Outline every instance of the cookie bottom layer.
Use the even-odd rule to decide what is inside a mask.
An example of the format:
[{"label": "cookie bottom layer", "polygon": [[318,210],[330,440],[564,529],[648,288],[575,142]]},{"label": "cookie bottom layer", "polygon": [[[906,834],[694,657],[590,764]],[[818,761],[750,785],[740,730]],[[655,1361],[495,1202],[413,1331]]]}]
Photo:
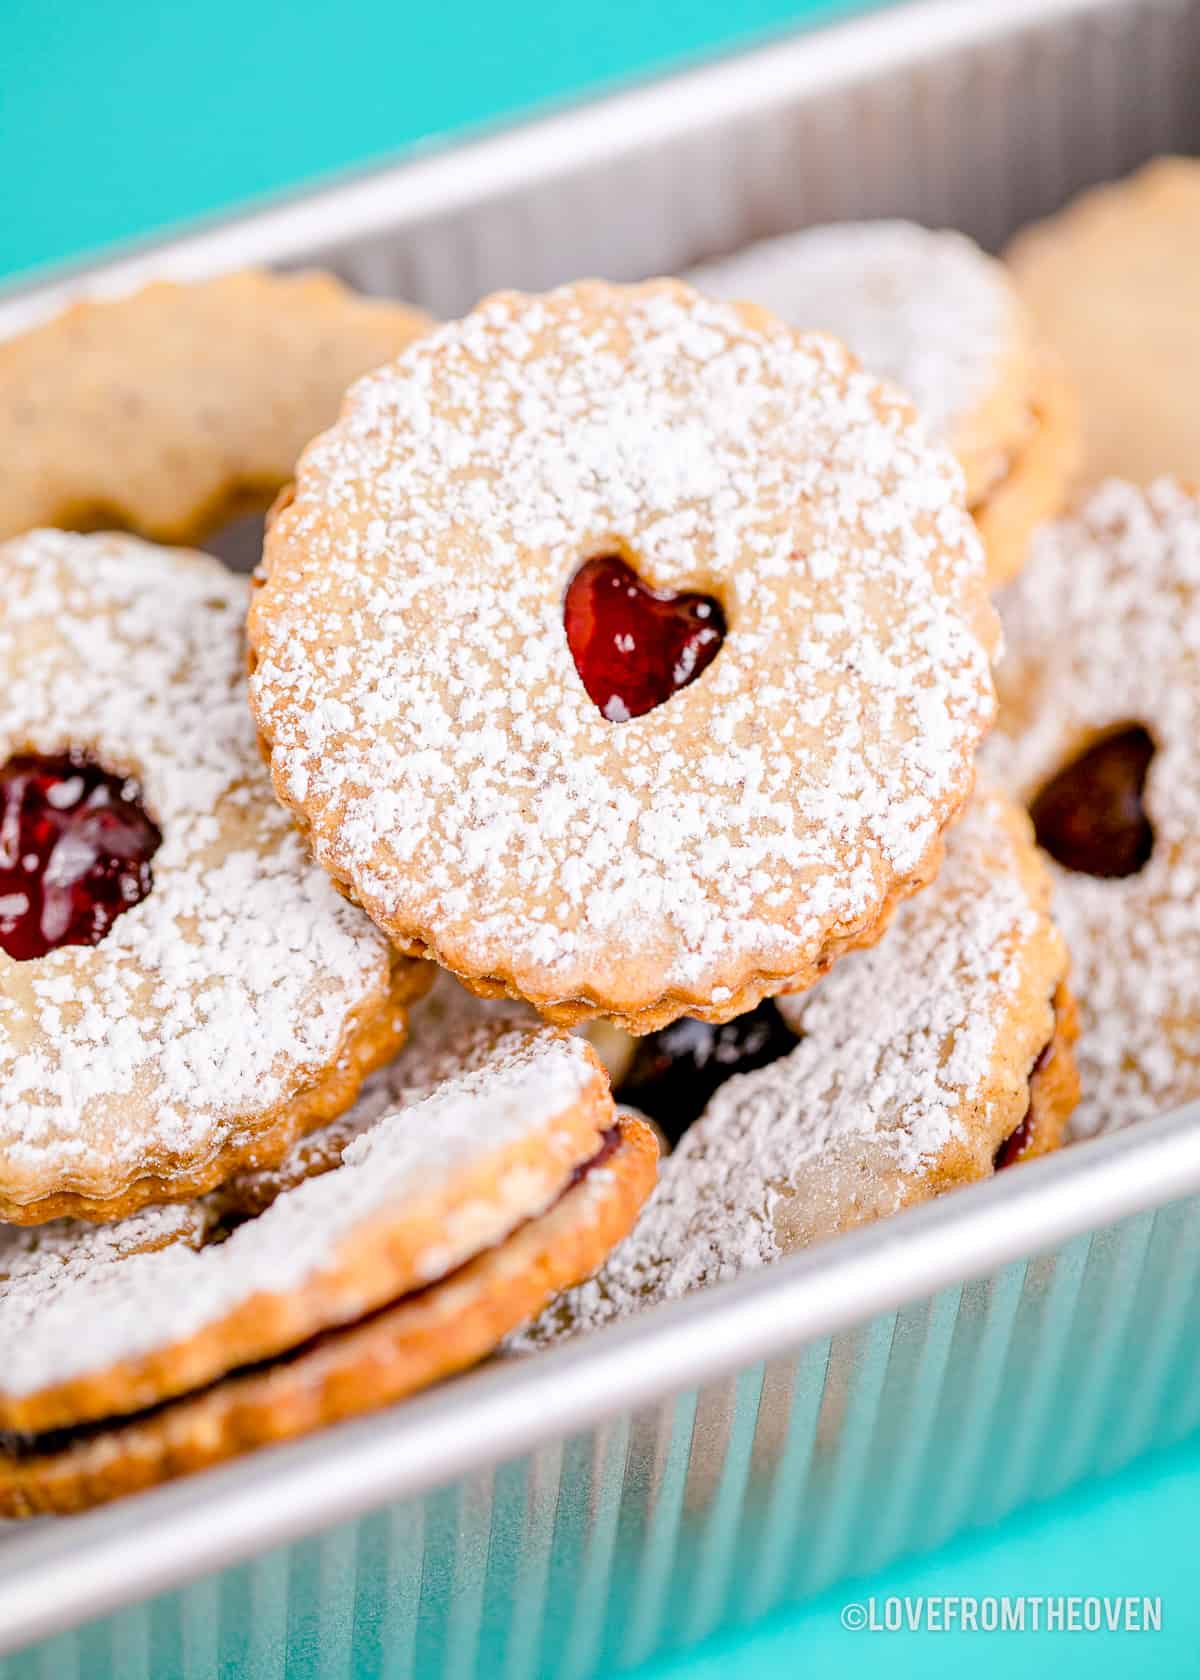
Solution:
[{"label": "cookie bottom layer", "polygon": [[137,1416],[49,1437],[12,1440],[0,1457],[0,1517],[75,1512],[205,1468],[254,1448],[294,1438],[350,1416],[378,1409],[471,1365],[490,1353],[505,1335],[546,1306],[552,1296],[589,1276],[631,1227],[656,1178],[657,1146],[646,1125],[622,1116],[614,1148],[582,1174],[549,1211],[435,1285],[400,1300],[353,1327],[327,1333],[282,1359],[232,1375],[201,1392]]}]

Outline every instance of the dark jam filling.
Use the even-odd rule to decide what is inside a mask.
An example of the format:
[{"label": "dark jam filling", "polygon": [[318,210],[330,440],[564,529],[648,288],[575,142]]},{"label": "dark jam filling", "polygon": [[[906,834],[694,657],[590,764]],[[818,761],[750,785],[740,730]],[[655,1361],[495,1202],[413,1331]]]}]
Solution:
[{"label": "dark jam filling", "polygon": [[[1031,1087],[1030,1098],[1024,1117],[1016,1129],[998,1148],[993,1159],[994,1172],[1018,1163],[1034,1141],[1036,1121],[1033,1093]],[[1055,1050],[1055,1041],[1053,1037],[1039,1054],[1030,1071],[1030,1084],[1052,1061]]]},{"label": "dark jam filling", "polygon": [[761,1068],[792,1051],[799,1041],[772,1001],[767,1000],[750,1012],[718,1026],[685,1017],[638,1040],[630,1068],[615,1094],[618,1102],[634,1107],[656,1122],[673,1146],[700,1115],[718,1088],[731,1076]]},{"label": "dark jam filling", "polygon": [[694,681],[714,659],[725,637],[725,617],[717,600],[698,593],[677,594],[649,589],[626,562],[617,556],[602,556],[587,561],[572,578],[564,600],[564,625],[572,656],[589,697],[609,722],[623,722],[648,712]]},{"label": "dark jam filling", "polygon": [[1030,811],[1039,845],[1063,867],[1100,878],[1123,878],[1137,873],[1150,858],[1155,837],[1143,805],[1144,784],[1155,749],[1152,738],[1144,727],[1135,724],[1101,739],[1057,773],[1032,801]]},{"label": "dark jam filling", "polygon": [[152,885],[150,861],[161,842],[161,834],[144,809],[136,782],[107,772],[83,754],[54,756],[23,755],[11,758],[0,772],[0,947],[15,961],[30,961],[65,946],[94,946],[103,939],[117,918],[147,897]]},{"label": "dark jam filling", "polygon": [[[482,1256],[478,1254],[446,1276],[390,1302],[352,1324],[323,1332],[281,1354],[237,1368],[201,1388],[130,1413],[34,1434],[0,1430],[0,1456],[17,1462],[67,1450],[99,1435],[152,1418],[174,1404],[191,1401],[232,1378],[242,1378],[282,1367],[315,1351],[329,1339],[359,1329],[404,1303],[411,1302],[450,1281]],[[598,1151],[574,1169],[556,1200],[539,1217],[544,1217],[594,1170],[606,1164],[617,1153],[622,1139],[619,1124],[604,1131]],[[485,1253],[500,1247],[507,1238],[480,1252]]]},{"label": "dark jam filling", "polygon": [[1017,1163],[1033,1140],[1034,1130],[1034,1116],[1032,1102],[1018,1127],[1000,1146],[994,1157],[994,1170],[999,1171]]},{"label": "dark jam filling", "polygon": [[621,1140],[621,1131],[619,1125],[614,1125],[602,1134],[601,1146],[593,1156],[575,1167],[562,1193],[564,1195],[578,1184],[595,1169],[604,1165],[618,1150]]}]

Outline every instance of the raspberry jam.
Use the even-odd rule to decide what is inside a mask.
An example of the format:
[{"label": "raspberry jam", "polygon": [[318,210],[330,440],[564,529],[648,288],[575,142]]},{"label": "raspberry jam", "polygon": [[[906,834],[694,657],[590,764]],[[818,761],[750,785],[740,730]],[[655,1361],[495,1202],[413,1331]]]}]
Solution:
[{"label": "raspberry jam", "polygon": [[1033,1139],[1034,1125],[1032,1103],[1016,1129],[1000,1146],[996,1152],[993,1163],[994,1170],[999,1171],[1019,1162]]},{"label": "raspberry jam", "polygon": [[673,1146],[701,1113],[716,1090],[732,1075],[760,1068],[788,1053],[799,1041],[769,999],[750,1012],[718,1026],[686,1017],[638,1040],[630,1069],[616,1092],[617,1102],[629,1104],[655,1121]]},{"label": "raspberry jam", "polygon": [[1143,805],[1143,785],[1156,747],[1147,729],[1134,724],[1100,740],[1065,767],[1038,793],[1030,808],[1039,845],[1065,868],[1103,878],[1120,878],[1136,874],[1150,858],[1155,837]]},{"label": "raspberry jam", "polygon": [[572,1188],[582,1181],[593,1170],[606,1164],[618,1150],[621,1140],[621,1131],[617,1124],[602,1133],[600,1146],[594,1155],[574,1168],[567,1182],[566,1190]]},{"label": "raspberry jam", "polygon": [[725,635],[724,615],[716,599],[697,593],[676,594],[647,588],[628,564],[617,556],[600,556],[587,561],[574,576],[565,595],[564,620],[568,644],[587,693],[607,720],[618,723],[647,713],[695,680],[717,655]]},{"label": "raspberry jam", "polygon": [[162,836],[145,811],[135,782],[109,773],[80,753],[53,757],[15,756],[0,771],[0,948],[17,961],[33,960],[63,946],[94,946],[104,937],[118,916],[147,897],[152,883],[150,863]]},{"label": "raspberry jam", "polygon": [[[1014,1131],[1001,1143],[993,1159],[993,1170],[999,1171],[1021,1161],[1034,1141],[1035,1127],[1034,1101],[1031,1088],[1030,1100],[1023,1119]],[[1056,1050],[1056,1043],[1053,1038],[1038,1055],[1030,1071],[1031,1085],[1034,1078],[1051,1064]]]}]

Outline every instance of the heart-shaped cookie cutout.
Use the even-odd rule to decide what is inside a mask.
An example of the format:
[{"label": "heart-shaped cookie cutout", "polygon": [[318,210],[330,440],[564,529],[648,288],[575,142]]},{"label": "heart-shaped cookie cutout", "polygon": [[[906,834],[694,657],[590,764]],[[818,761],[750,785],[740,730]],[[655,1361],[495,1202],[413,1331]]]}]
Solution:
[{"label": "heart-shaped cookie cutout", "polygon": [[564,600],[564,622],[568,644],[586,691],[606,719],[621,723],[649,712],[696,679],[714,659],[725,637],[725,620],[719,602],[698,592],[675,593],[650,589],[620,556],[599,556],[585,562],[572,579]]},{"label": "heart-shaped cookie cutout", "polygon": [[111,774],[80,753],[54,757],[17,756],[0,769],[0,948],[16,961],[33,960],[63,946],[98,944],[117,917],[143,900],[152,888],[150,861],[162,840],[130,779]]},{"label": "heart-shaped cookie cutout", "polygon": [[661,1030],[636,1039],[632,1060],[615,1093],[619,1105],[631,1107],[656,1123],[671,1145],[677,1144],[690,1125],[698,1119],[717,1090],[734,1075],[751,1073],[792,1052],[803,1035],[787,1023],[773,1001],[767,998],[754,1009],[721,1025],[683,1016]]},{"label": "heart-shaped cookie cutout", "polygon": [[1132,725],[1103,737],[1056,773],[1029,806],[1038,842],[1062,867],[1101,878],[1123,878],[1137,873],[1150,858],[1154,841],[1153,830],[1143,806],[1143,793],[1147,772],[1155,750],[1154,740],[1142,725]]}]

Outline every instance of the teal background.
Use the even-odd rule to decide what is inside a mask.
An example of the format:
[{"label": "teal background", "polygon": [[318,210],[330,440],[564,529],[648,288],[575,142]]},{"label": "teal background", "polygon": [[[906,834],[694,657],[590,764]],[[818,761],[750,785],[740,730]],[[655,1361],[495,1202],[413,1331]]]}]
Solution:
[{"label": "teal background", "polygon": [[589,8],[563,0],[340,0],[227,0],[0,0],[0,275],[85,252],[392,153],[398,148],[503,117],[795,25],[866,6],[842,0],[608,0]]},{"label": "teal background", "polygon": [[[0,0],[0,276],[72,257],[478,125],[849,8],[832,0],[609,0],[597,10],[543,0],[415,6],[395,0],[317,0],[287,7],[282,0],[209,0],[197,7],[148,0]],[[1052,1672],[1057,1676],[1200,1675],[1200,1613],[1193,1514],[1200,1508],[1200,1448],[1189,1448],[1017,1520],[764,1627],[750,1639],[719,1642],[698,1656],[643,1671],[652,1680],[753,1680],[786,1675],[959,1675],[968,1663],[973,1680]],[[843,1601],[891,1594],[1146,1593],[1164,1600],[1164,1630],[1158,1636],[849,1634],[838,1623]]]},{"label": "teal background", "polygon": [[[1197,1592],[1194,1514],[1200,1490],[1200,1449],[1193,1447],[1152,1458],[1144,1466],[1001,1525],[988,1535],[950,1546],[915,1564],[895,1568],[862,1584],[839,1588],[799,1614],[772,1618],[749,1640],[715,1640],[690,1658],[652,1664],[638,1671],[637,1680],[824,1680],[886,1675],[901,1680],[1013,1680],[1017,1677],[1052,1675],[1058,1680],[1127,1680],[1140,1675],[1193,1677],[1200,1673],[1200,1596]],[[1045,1595],[1058,1593],[1158,1596],[1163,1601],[1160,1633],[847,1633],[839,1622],[843,1604],[892,1595]]]}]

